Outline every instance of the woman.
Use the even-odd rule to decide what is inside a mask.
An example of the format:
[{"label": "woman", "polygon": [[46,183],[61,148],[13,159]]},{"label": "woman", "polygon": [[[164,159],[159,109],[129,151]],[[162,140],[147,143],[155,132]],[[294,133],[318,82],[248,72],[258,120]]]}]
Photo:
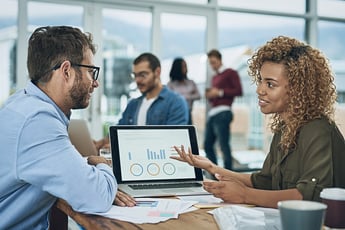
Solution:
[{"label": "woman", "polygon": [[280,36],[268,42],[256,52],[249,61],[249,73],[257,86],[258,103],[262,113],[274,115],[270,126],[274,134],[270,149],[261,171],[251,174],[242,174],[221,168],[203,157],[191,155],[190,149],[187,154],[183,147],[179,148],[175,147],[180,155],[171,158],[187,162],[191,165],[204,169],[215,175],[219,181],[204,182],[204,188],[226,202],[235,203],[247,203],[265,207],[277,207],[277,202],[283,200],[320,200],[319,196],[322,189],[328,187],[340,187],[345,188],[345,169],[342,165],[345,161],[345,141],[335,124],[333,118],[336,93],[333,76],[326,58],[316,49],[295,39],[282,36]]},{"label": "woman", "polygon": [[173,62],[170,72],[170,80],[167,85],[170,89],[178,93],[183,96],[186,100],[188,104],[189,108],[189,119],[188,124],[192,124],[192,116],[191,112],[192,112],[193,103],[195,100],[199,100],[201,97],[197,87],[194,81],[187,78],[187,65],[184,59],[180,58],[176,58]]}]

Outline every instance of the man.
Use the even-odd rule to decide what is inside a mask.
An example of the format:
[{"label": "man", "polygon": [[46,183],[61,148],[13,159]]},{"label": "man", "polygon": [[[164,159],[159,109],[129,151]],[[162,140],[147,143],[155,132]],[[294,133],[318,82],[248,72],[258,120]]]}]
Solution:
[{"label": "man", "polygon": [[[180,95],[170,90],[166,87],[162,85],[160,77],[161,71],[161,67],[159,59],[151,53],[143,53],[136,58],[133,62],[133,71],[132,76],[136,82],[138,88],[142,94],[140,97],[130,100],[118,123],[120,125],[182,125],[188,123],[188,106],[184,98]],[[95,142],[95,144],[98,149],[109,144],[109,138],[107,137]]]},{"label": "man", "polygon": [[117,184],[111,168],[107,164],[104,158],[95,156],[88,158],[88,165],[70,142],[67,130],[72,109],[79,109],[86,108],[89,104],[92,92],[99,86],[97,79],[99,67],[94,66],[93,61],[95,50],[91,35],[82,33],[79,29],[65,26],[49,27],[36,28],[29,40],[27,63],[30,80],[25,89],[19,91],[10,97],[0,110],[0,153],[1,157],[0,166],[0,229],[49,229],[49,212],[57,198],[67,201],[75,211],[90,213],[105,212],[111,208],[117,189]]},{"label": "man", "polygon": [[217,156],[214,147],[216,140],[218,139],[224,162],[224,168],[232,170],[232,160],[230,144],[229,145],[230,137],[230,128],[229,126],[233,118],[233,114],[231,110],[231,106],[235,97],[242,95],[242,88],[239,76],[237,72],[230,68],[225,68],[222,63],[222,54],[217,50],[212,50],[208,52],[208,60],[211,67],[216,73],[213,77],[211,83],[211,88],[207,88],[205,95],[210,104],[210,108],[207,119],[204,144],[206,155],[213,163],[217,164]]}]

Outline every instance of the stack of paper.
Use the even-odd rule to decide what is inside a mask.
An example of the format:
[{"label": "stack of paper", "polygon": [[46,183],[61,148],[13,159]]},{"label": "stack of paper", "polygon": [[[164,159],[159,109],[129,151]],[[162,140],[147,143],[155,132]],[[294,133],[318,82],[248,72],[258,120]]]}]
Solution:
[{"label": "stack of paper", "polygon": [[136,198],[137,204],[135,207],[122,207],[113,205],[109,211],[105,213],[97,213],[100,215],[111,218],[121,220],[138,224],[149,223],[156,223],[160,222],[165,221],[172,218],[178,218],[178,215],[182,213],[195,210],[197,208],[191,207],[198,202],[194,201],[185,201],[177,199],[149,198]]}]

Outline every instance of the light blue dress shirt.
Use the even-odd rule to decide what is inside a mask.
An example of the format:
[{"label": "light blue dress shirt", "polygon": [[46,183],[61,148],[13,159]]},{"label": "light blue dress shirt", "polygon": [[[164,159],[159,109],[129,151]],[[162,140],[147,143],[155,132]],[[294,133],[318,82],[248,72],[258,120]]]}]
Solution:
[{"label": "light blue dress shirt", "polygon": [[69,119],[46,94],[33,84],[29,82],[26,88],[12,95],[0,110],[0,222],[0,229],[49,229],[49,211],[58,197],[67,201],[76,212],[95,213],[109,211],[117,190],[116,180],[110,167],[105,164],[99,164],[95,166],[88,165],[85,159],[81,156],[70,142],[67,130]]}]

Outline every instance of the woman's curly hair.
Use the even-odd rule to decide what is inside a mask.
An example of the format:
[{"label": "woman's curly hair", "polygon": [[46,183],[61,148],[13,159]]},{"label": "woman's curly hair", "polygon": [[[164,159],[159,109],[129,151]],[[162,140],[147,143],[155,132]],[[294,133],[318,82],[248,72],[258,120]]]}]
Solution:
[{"label": "woman's curly hair", "polygon": [[285,72],[288,79],[288,94],[289,98],[287,111],[284,114],[284,121],[279,113],[273,114],[272,121],[270,125],[271,130],[275,133],[282,132],[282,137],[280,142],[280,146],[285,152],[296,147],[296,138],[301,127],[310,121],[318,118],[325,117],[331,122],[334,121],[334,106],[337,94],[334,82],[334,77],[330,67],[328,59],[318,50],[296,39],[283,36],[280,36],[273,39],[257,50],[250,60],[248,60],[249,68],[248,72],[254,83],[258,83],[261,78],[260,73],[261,68],[264,62],[268,61],[285,65]]}]

